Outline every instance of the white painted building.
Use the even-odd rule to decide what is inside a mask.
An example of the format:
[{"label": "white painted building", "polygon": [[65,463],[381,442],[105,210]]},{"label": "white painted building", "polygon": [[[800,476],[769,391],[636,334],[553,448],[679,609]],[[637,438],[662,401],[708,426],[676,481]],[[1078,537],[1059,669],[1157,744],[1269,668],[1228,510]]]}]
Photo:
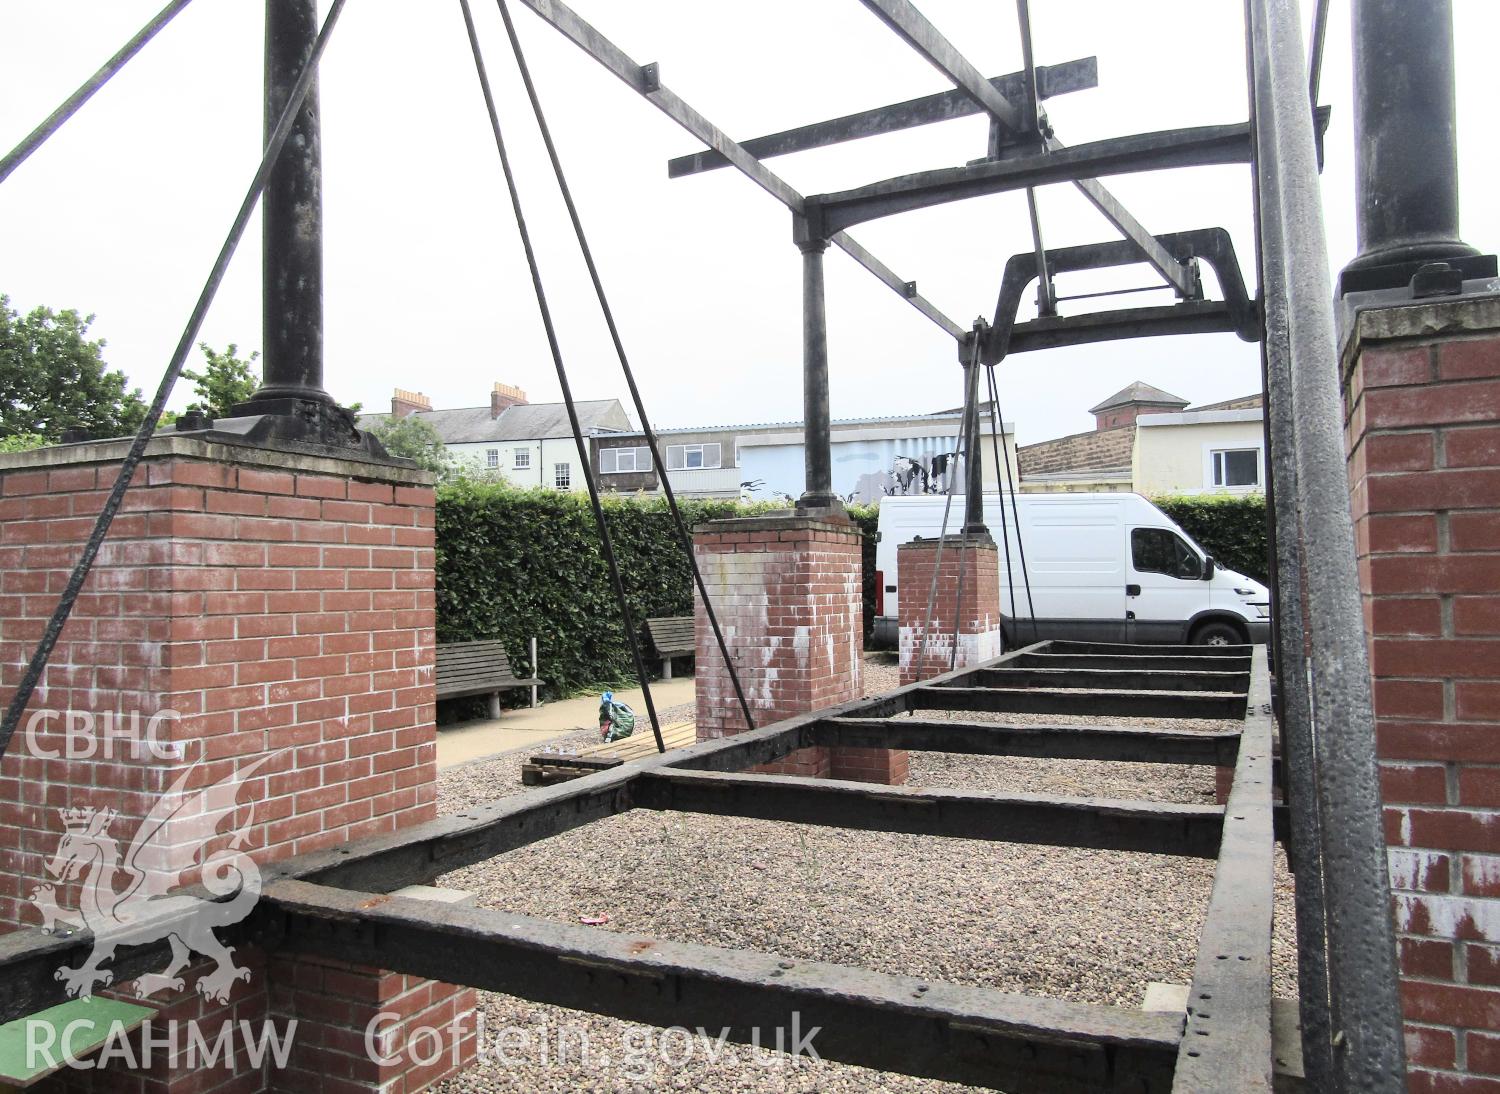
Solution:
[{"label": "white painted building", "polygon": [[[415,416],[431,425],[452,458],[480,471],[490,472],[517,485],[572,491],[586,491],[586,482],[579,463],[578,453],[565,403],[530,404],[523,390],[513,386],[495,383],[489,406],[435,410],[425,395],[398,389],[392,399],[391,417]],[[584,400],[575,404],[586,440],[592,436],[630,430],[633,426],[618,400]],[[360,428],[369,428],[387,416],[367,413],[359,418]]]},{"label": "white painted building", "polygon": [[1132,461],[1132,478],[1135,491],[1147,495],[1223,493],[1237,494],[1264,492],[1265,468],[1263,411],[1258,408],[1143,415],[1139,418]]},{"label": "white painted building", "polygon": [[1022,489],[1029,491],[1134,491],[1148,496],[1263,493],[1266,480],[1262,397],[1257,394],[1190,409],[1186,401],[1138,380],[1093,408],[1097,429],[1019,448]]},{"label": "white painted building", "polygon": [[[834,492],[849,500],[872,504],[890,493],[942,492],[952,477],[958,475],[956,491],[963,492],[962,464],[956,455],[961,422],[961,410],[940,413],[834,421],[830,429],[830,450]],[[805,484],[805,443],[801,422],[739,427],[736,443],[742,478],[758,484],[758,496],[800,496]],[[1003,462],[1008,455],[1013,475],[1016,464],[1013,423],[1002,423],[1003,446],[1001,470],[997,475],[992,425],[987,415],[981,415],[981,472],[985,491],[996,491],[1003,478]]]},{"label": "white painted building", "polygon": [[[656,430],[673,492],[685,496],[776,500],[797,499],[805,490],[805,442],[802,422],[777,423],[662,429]],[[847,500],[868,503],[894,493],[943,492],[949,481],[963,472],[955,456],[962,412],[957,409],[930,414],[836,420],[831,424],[830,447],[834,492]],[[595,462],[603,489],[621,492],[659,492],[661,469],[654,468],[642,433],[598,435],[594,440]],[[995,450],[986,405],[981,416],[984,488],[994,491],[1003,476],[996,473]],[[1012,423],[1003,424],[1004,446],[1014,475],[1016,456]]]}]

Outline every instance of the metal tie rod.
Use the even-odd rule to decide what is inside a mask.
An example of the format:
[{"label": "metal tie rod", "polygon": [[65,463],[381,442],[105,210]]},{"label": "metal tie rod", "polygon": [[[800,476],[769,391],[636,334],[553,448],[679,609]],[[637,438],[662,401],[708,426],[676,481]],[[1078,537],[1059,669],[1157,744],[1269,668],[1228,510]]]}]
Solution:
[{"label": "metal tie rod", "polygon": [[641,650],[634,617],[618,563],[591,460],[588,444],[582,432],[575,401],[514,171],[503,134],[491,83],[483,57],[469,0],[459,0],[476,71],[524,255],[529,269],[539,313],[570,423],[599,537],[600,546],[620,612],[629,651],[642,690],[658,752],[663,754],[666,749]]},{"label": "metal tie rod", "polygon": [[[708,147],[713,149],[798,216],[804,212],[804,196],[660,82],[657,65],[640,65],[560,0],[520,0],[523,4]],[[831,236],[832,242],[957,341],[963,341],[968,332],[929,301],[911,290],[914,283],[903,279],[843,231]]]},{"label": "metal tie rod", "polygon": [[172,0],[50,115],[0,161],[0,183],[57,131],[99,90],[111,79],[178,14],[186,7],[192,0]]},{"label": "metal tie rod", "polygon": [[[985,109],[1006,132],[1017,135],[1022,126],[1022,112],[984,77],[974,65],[908,0],[860,0],[864,4],[914,49]],[[1139,248],[1145,259],[1182,297],[1192,299],[1202,295],[1196,278],[1184,267],[1095,179],[1074,180],[1074,184],[1104,217]],[[1042,146],[1048,151],[1060,150],[1067,146],[1050,136]]]},{"label": "metal tie rod", "polygon": [[165,408],[227,269],[317,75],[318,65],[347,0],[333,0],[306,64],[290,92],[278,122],[267,139],[264,155],[245,195],[147,412],[122,462],[121,467],[53,613],[50,618],[0,724],[0,758],[5,753],[76,602]]},{"label": "metal tie rod", "polygon": [[[666,467],[617,324],[565,173],[518,35],[505,0],[497,0],[497,6],[541,137],[591,282],[655,466]],[[705,609],[705,614],[726,667],[747,728],[756,729],[756,723],[744,692],[738,669],[729,648],[695,555],[691,537],[683,519],[669,476],[662,474],[661,482],[674,527]]]}]

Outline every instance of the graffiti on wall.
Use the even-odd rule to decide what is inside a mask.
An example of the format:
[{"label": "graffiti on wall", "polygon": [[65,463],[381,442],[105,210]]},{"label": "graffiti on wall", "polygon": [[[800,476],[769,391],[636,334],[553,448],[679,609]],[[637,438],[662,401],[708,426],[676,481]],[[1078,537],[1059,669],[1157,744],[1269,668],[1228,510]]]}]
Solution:
[{"label": "graffiti on wall", "polygon": [[859,478],[856,488],[847,500],[868,504],[878,502],[882,497],[895,495],[946,494],[952,488],[955,493],[962,490],[962,460],[958,453],[950,452],[895,456],[889,470],[866,473]]}]

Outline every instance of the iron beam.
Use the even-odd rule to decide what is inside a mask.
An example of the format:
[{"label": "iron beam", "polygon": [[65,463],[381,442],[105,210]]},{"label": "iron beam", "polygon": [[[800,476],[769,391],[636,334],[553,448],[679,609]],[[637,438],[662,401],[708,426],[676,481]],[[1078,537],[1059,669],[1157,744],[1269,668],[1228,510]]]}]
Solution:
[{"label": "iron beam", "polygon": [[[4,991],[0,991],[0,1025],[29,1017],[44,1009],[67,1001],[63,985],[55,975],[62,967],[81,967],[91,957],[95,937],[88,931],[48,934],[36,927],[27,927],[0,934],[0,968],[3,972]],[[171,953],[164,924],[163,933],[153,936],[161,941],[148,944],[119,944],[109,967],[118,986],[144,974],[158,972],[171,962]]]},{"label": "iron beam", "polygon": [[861,0],[864,4],[913,49],[947,77],[959,89],[990,115],[1012,138],[1024,132],[1025,120],[1022,111],[983,76],[951,42],[908,0]]},{"label": "iron beam", "polygon": [[637,807],[818,825],[858,830],[1213,858],[1218,847],[1224,812],[1211,807],[1022,794],[982,794],[936,788],[909,789],[814,778],[658,769],[640,774],[631,792]]},{"label": "iron beam", "polygon": [[[631,809],[629,782],[640,765],[617,768],[523,794],[502,798],[392,833],[300,856],[266,871],[267,875],[295,877],[338,886],[386,891],[412,884],[424,884],[443,873],[471,865]],[[658,762],[661,753],[644,762]]]},{"label": "iron beam", "polygon": [[[1142,256],[1184,300],[1195,300],[1202,297],[1201,281],[1193,264],[1181,264],[1166,251],[1155,238],[1096,178],[1075,179],[1074,185],[1105,219],[1138,248]],[[1056,140],[1048,140],[1048,151],[1055,154],[1063,150],[1064,146]]]},{"label": "iron beam", "polygon": [[[1266,399],[1267,504],[1273,518],[1268,520],[1272,637],[1269,655],[1276,664],[1299,666],[1304,640],[1302,511],[1297,501],[1294,422],[1287,339],[1288,300],[1281,282],[1283,267],[1264,263],[1268,241],[1283,237],[1270,166],[1259,155],[1253,169],[1259,279],[1264,288],[1264,336],[1261,355]],[[1327,951],[1327,923],[1319,808],[1306,666],[1280,672],[1276,696],[1285,778],[1278,780],[1287,803],[1287,855],[1294,876],[1301,1053],[1309,1090],[1335,1089]]]},{"label": "iron beam", "polygon": [[1239,734],[1233,731],[1180,731],[1127,727],[1006,725],[991,723],[929,720],[906,717],[886,719],[842,718],[821,720],[813,728],[813,740],[820,745],[883,748],[979,755],[1221,766],[1232,766],[1238,748]]},{"label": "iron beam", "polygon": [[[1088,180],[1096,176],[1151,171],[1188,166],[1249,162],[1250,150],[1249,125],[1243,123],[1134,134],[1045,152],[909,174],[844,191],[806,197],[809,234],[816,236],[838,231],[869,220],[964,199],[1054,183]],[[1181,269],[1178,259],[1169,256],[1169,265]]]},{"label": "iron beam", "polygon": [[[860,699],[719,740],[713,740],[560,785],[496,800],[393,833],[367,837],[342,846],[302,855],[263,868],[268,883],[281,879],[314,881],[380,891],[431,881],[434,877],[630,809],[629,782],[643,771],[668,764],[683,769],[732,770],[771,761],[812,743],[812,724],[821,718],[854,715],[879,718],[907,712],[915,684],[881,696]],[[34,927],[0,935],[0,979],[8,988],[0,997],[0,1024],[66,1000],[55,974],[58,966],[81,964],[92,948],[91,934],[49,935]],[[165,945],[119,945],[110,964],[118,982],[166,965]],[[991,662],[999,665],[1025,651],[1046,647],[1033,645]],[[937,679],[963,679],[971,670],[966,669]]]},{"label": "iron beam", "polygon": [[830,237],[830,241],[908,302],[916,310],[928,318],[957,341],[962,341],[968,334],[944,313],[916,291],[916,282],[905,282],[892,270],[845,232],[837,232]]},{"label": "iron beam", "polygon": [[269,884],[262,901],[278,914],[282,950],[336,959],[661,1026],[702,1026],[739,1043],[772,1043],[775,1029],[817,1031],[811,1042],[823,1058],[937,1079],[1039,1094],[1102,1092],[1165,1094],[1182,1030],[1178,1016],[1018,995],[748,951],[673,942],[533,918],[507,912],[332,889],[294,881]]},{"label": "iron beam", "polygon": [[1263,650],[1257,653],[1250,709],[1246,718],[1227,804],[1211,899],[1200,939],[1189,995],[1186,1026],[1173,1085],[1173,1094],[1206,1094],[1228,1090],[1271,1092],[1273,1080],[1271,951],[1274,891],[1273,734],[1269,710],[1270,690]]},{"label": "iron beam", "polygon": [[1195,670],[1187,671],[1129,667],[1122,669],[1096,668],[1038,668],[1009,667],[981,670],[976,681],[982,687],[1040,688],[1047,689],[1113,689],[1180,692],[1242,692],[1249,686],[1248,672]]},{"label": "iron beam", "polygon": [[[761,160],[981,113],[982,109],[967,93],[956,89],[739,142],[742,148]],[[1098,86],[1097,57],[1088,57],[1052,66],[1038,66],[1036,73],[1040,95],[1043,99]],[[710,150],[668,160],[668,176],[675,179],[732,165],[722,154]],[[1014,72],[988,80],[1005,98],[1020,98],[1024,93],[1024,73]]]},{"label": "iron beam", "polygon": [[662,767],[690,770],[735,770],[775,760],[812,743],[812,726],[818,719],[846,715],[885,717],[908,711],[913,685],[882,696],[858,699],[818,712],[811,712],[729,737],[707,741],[571,781],[496,800],[390,834],[368,837],[352,844],[306,854],[269,869],[266,873],[348,887],[385,891],[406,885],[425,883],[440,874],[479,862],[633,808],[631,783],[640,773]]},{"label": "iron beam", "polygon": [[[560,0],[520,0],[524,4],[637,93],[711,149],[725,157],[730,163],[799,217],[803,209],[802,195],[661,83],[657,65],[641,66]],[[929,301],[907,288],[914,283],[897,278],[883,263],[877,263],[868,252],[843,233],[830,233],[827,237],[956,340],[967,333]]]},{"label": "iron beam", "polygon": [[1123,669],[1222,672],[1250,672],[1252,656],[1224,658],[1192,655],[1122,657],[1105,655],[1040,653],[1025,655],[1009,663],[1019,668]]},{"label": "iron beam", "polygon": [[1221,301],[1189,300],[1172,305],[1099,311],[1079,315],[1042,317],[1015,325],[1010,333],[1007,354],[1134,338],[1213,333],[1233,333],[1243,338],[1244,318]]},{"label": "iron beam", "polygon": [[[1034,132],[1036,121],[981,77],[978,71],[908,0],[861,0],[897,34],[992,116],[992,148],[1007,140],[1029,136],[1028,119]],[[1104,217],[1139,248],[1143,256],[1184,299],[1195,299],[1202,293],[1194,270],[1183,268],[1157,244],[1149,232],[1093,177],[1076,174],[1068,177]],[[1040,154],[1059,153],[1065,147],[1060,141],[1038,132],[1037,137],[1043,141]]]},{"label": "iron beam", "polygon": [[1168,718],[1238,719],[1244,716],[1246,695],[1230,693],[1158,693],[1127,691],[1080,691],[935,685],[922,687],[913,695],[913,710],[963,710],[999,713]]},{"label": "iron beam", "polygon": [[1070,640],[1056,640],[1026,649],[1015,651],[1018,656],[1033,656],[1039,654],[1093,655],[1129,659],[1171,657],[1214,657],[1244,659],[1253,657],[1253,645],[1209,646],[1185,644],[1153,644],[1086,642]]},{"label": "iron beam", "polygon": [[[1267,343],[1272,461],[1293,469],[1304,550],[1299,574],[1278,570],[1279,604],[1298,597],[1307,629],[1279,651],[1288,661],[1277,672],[1297,679],[1305,720],[1290,705],[1284,733],[1302,736],[1287,755],[1315,755],[1317,806],[1304,795],[1291,800],[1300,824],[1319,832],[1324,871],[1329,1013],[1335,1089],[1379,1092],[1404,1090],[1406,1072],[1395,938],[1392,927],[1370,679],[1343,443],[1343,414],[1325,233],[1317,179],[1316,147],[1306,105],[1305,60],[1298,7],[1289,0],[1246,0],[1256,126],[1256,162],[1268,311],[1282,327]],[[1308,1044],[1309,1065],[1314,1067],[1327,1045]]]}]

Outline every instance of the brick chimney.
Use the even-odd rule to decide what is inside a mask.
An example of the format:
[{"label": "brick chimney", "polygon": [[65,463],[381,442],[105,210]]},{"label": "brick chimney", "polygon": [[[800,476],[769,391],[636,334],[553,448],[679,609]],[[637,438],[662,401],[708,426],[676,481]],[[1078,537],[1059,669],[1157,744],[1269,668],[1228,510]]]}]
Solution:
[{"label": "brick chimney", "polygon": [[391,417],[399,419],[418,411],[432,411],[431,399],[422,393],[408,391],[395,388],[391,402]]},{"label": "brick chimney", "polygon": [[493,386],[491,397],[491,413],[492,419],[497,418],[509,407],[515,405],[526,405],[528,400],[525,392],[517,386],[496,382]]},{"label": "brick chimney", "polygon": [[1134,424],[1140,416],[1155,414],[1180,412],[1188,406],[1188,401],[1141,381],[1136,381],[1089,410],[1096,418],[1096,431]]}]

